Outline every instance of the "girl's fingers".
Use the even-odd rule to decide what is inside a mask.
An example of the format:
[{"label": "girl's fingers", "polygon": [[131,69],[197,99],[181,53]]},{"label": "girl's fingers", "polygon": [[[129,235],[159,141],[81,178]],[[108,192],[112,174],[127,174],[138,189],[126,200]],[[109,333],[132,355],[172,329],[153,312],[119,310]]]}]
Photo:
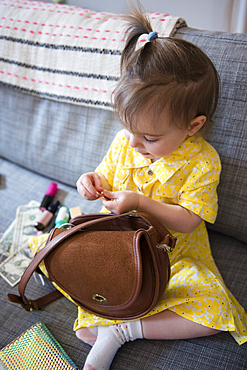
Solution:
[{"label": "girl's fingers", "polygon": [[105,198],[107,200],[117,199],[118,198],[117,195],[118,192],[115,192],[109,191],[105,189],[101,192],[101,196]]}]

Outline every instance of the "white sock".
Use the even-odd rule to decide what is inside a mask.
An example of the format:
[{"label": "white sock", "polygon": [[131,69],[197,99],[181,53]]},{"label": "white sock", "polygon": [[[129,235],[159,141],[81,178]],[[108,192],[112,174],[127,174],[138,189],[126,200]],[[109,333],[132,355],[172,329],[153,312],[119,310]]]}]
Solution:
[{"label": "white sock", "polygon": [[97,339],[89,354],[87,358],[84,366],[84,370],[109,370],[110,366],[117,351],[125,342],[132,341],[143,338],[142,332],[141,321],[137,320],[138,321],[130,321],[125,323],[108,326],[98,326],[98,334]]}]

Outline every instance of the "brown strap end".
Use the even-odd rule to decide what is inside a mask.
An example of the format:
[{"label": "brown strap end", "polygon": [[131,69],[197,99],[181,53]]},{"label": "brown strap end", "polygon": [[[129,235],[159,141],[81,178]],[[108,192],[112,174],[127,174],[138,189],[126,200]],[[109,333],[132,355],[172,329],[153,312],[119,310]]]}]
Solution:
[{"label": "brown strap end", "polygon": [[27,311],[32,311],[33,309],[30,301],[26,304],[22,301],[21,297],[14,294],[7,294],[8,300],[14,303],[19,304]]},{"label": "brown strap end", "polygon": [[55,290],[50,293],[38,299],[29,301],[28,300],[25,304],[20,295],[19,296],[14,294],[7,294],[8,300],[14,303],[19,304],[27,311],[30,311],[37,310],[41,307],[48,304],[57,299],[63,296],[58,290]]}]

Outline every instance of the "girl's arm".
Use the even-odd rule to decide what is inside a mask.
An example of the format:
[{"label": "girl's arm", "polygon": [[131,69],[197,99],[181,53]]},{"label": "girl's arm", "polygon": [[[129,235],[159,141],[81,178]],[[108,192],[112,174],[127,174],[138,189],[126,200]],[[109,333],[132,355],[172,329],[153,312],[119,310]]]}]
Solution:
[{"label": "girl's arm", "polygon": [[141,212],[145,212],[150,214],[157,218],[165,227],[173,231],[184,233],[189,233],[196,229],[202,221],[200,217],[191,211],[179,205],[166,204],[152,199],[141,194],[130,191],[121,191],[111,192],[104,189],[104,194],[109,200],[102,198],[102,204],[111,212],[118,214],[134,210]]}]

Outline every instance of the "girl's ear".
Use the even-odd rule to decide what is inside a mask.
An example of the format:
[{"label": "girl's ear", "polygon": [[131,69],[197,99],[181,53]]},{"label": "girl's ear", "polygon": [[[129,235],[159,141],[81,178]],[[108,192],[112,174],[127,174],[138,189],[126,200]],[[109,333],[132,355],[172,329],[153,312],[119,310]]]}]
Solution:
[{"label": "girl's ear", "polygon": [[192,120],[189,125],[189,131],[188,135],[191,136],[193,136],[195,134],[202,128],[206,121],[206,116],[202,115],[200,115]]}]

